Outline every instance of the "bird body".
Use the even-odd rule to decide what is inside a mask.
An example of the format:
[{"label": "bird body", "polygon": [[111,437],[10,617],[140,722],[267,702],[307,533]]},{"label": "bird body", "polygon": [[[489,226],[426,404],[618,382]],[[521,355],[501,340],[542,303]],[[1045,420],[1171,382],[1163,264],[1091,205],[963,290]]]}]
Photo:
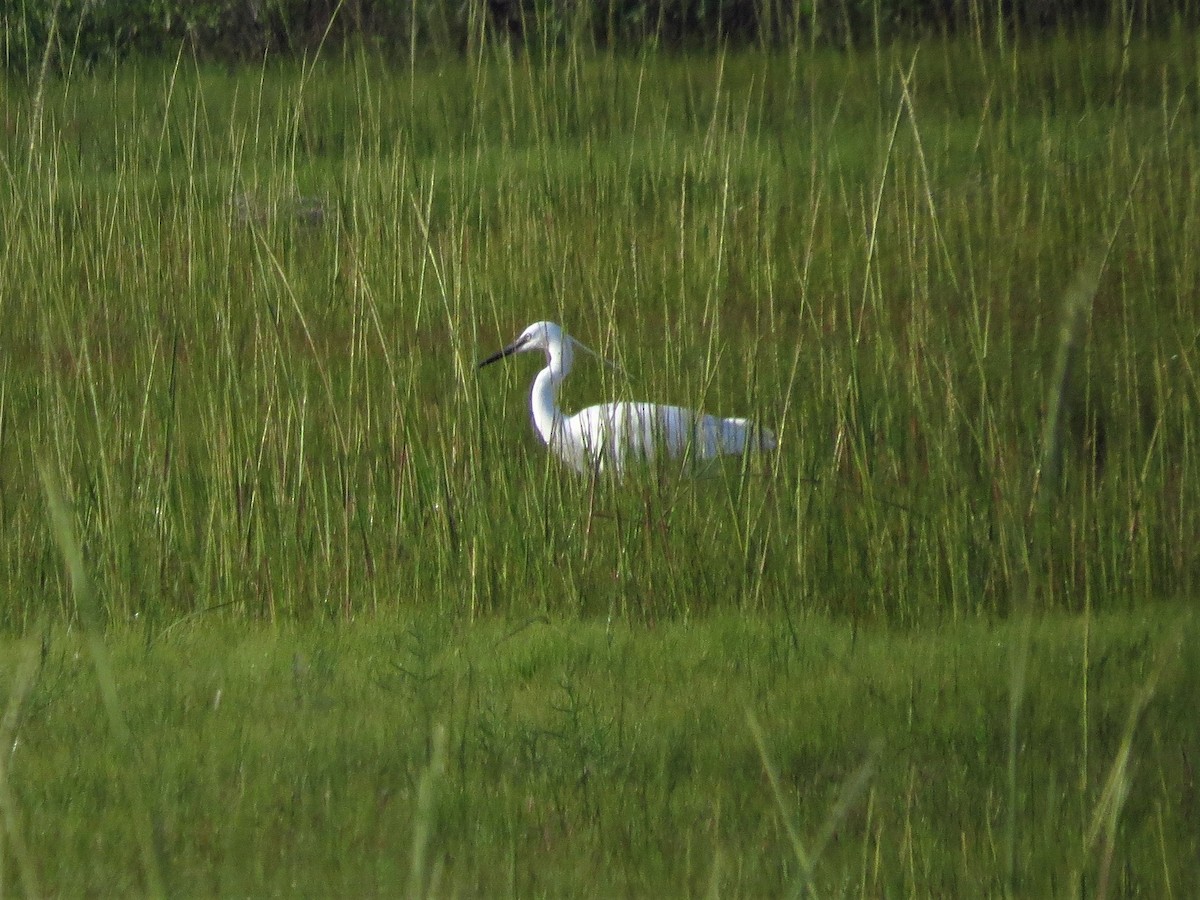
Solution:
[{"label": "bird body", "polygon": [[743,418],[720,418],[679,407],[639,402],[615,402],[591,406],[567,417],[558,406],[558,389],[573,365],[575,347],[592,352],[552,322],[538,322],[529,326],[515,341],[479,364],[481,368],[514,353],[541,350],[547,355],[547,364],[533,380],[530,399],[534,427],[548,447],[580,474],[610,470],[621,476],[632,461],[649,463],[661,458],[709,460],[725,454],[739,454],[754,450],[773,450],[777,443],[773,433]]}]

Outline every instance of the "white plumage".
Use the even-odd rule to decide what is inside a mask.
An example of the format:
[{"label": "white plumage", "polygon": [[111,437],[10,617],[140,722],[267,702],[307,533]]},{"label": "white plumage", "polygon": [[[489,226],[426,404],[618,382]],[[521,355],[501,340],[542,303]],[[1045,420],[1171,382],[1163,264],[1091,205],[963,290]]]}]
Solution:
[{"label": "white plumage", "polygon": [[515,341],[478,364],[480,368],[515,353],[539,350],[545,353],[549,362],[533,380],[530,401],[534,425],[544,442],[562,459],[580,473],[611,470],[620,476],[631,462],[651,462],[661,456],[672,459],[710,460],[720,455],[776,448],[775,434],[743,418],[720,418],[678,407],[638,402],[614,402],[588,407],[569,417],[558,408],[557,397],[560,384],[571,371],[575,346],[592,353],[590,349],[566,334],[558,324],[542,321],[530,325]]}]

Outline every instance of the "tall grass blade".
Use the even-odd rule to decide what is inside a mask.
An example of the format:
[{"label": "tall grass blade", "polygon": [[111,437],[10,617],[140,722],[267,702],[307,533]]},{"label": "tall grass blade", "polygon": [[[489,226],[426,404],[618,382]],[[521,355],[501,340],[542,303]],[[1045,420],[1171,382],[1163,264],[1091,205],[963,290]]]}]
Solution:
[{"label": "tall grass blade", "polygon": [[436,725],[433,731],[429,762],[419,782],[413,826],[413,834],[410,858],[410,872],[407,896],[413,900],[436,895],[436,878],[429,873],[432,841],[437,824],[437,793],[446,768],[447,732],[444,725]]},{"label": "tall grass blade", "polygon": [[[26,897],[33,898],[42,896],[33,855],[26,841],[17,802],[10,783],[8,763],[17,746],[21,708],[36,679],[40,641],[34,637],[27,639],[8,700],[8,704],[0,724],[0,814],[3,818],[4,832],[16,862],[19,880]],[[7,874],[4,870],[4,841],[0,838],[0,892]]]},{"label": "tall grass blade", "polygon": [[50,526],[66,566],[76,607],[115,743],[141,855],[146,896],[165,897],[162,867],[155,841],[152,819],[143,794],[139,774],[141,770],[120,701],[112,664],[104,641],[102,621],[84,565],[83,554],[58,479],[43,461],[38,467],[50,515]]}]

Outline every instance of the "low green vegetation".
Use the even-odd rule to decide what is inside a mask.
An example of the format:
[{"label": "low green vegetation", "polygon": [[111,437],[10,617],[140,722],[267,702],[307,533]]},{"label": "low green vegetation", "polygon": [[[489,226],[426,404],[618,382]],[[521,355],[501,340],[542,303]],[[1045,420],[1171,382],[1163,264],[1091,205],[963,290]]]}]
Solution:
[{"label": "low green vegetation", "polygon": [[[5,81],[0,105],[0,307],[5,323],[0,364],[0,629],[0,806],[4,887],[32,893],[581,893],[923,893],[1196,892],[1195,601],[1200,573],[1198,323],[1197,42],[1190,32],[1152,37],[1119,31],[1035,41],[970,39],[866,50],[617,55],[563,47],[532,56],[483,42],[462,62],[389,61],[362,50],[232,71],[191,59]],[[530,359],[475,373],[476,362],[543,317],[558,321],[623,368],[579,364],[562,397],[568,410],[617,395],[751,416],[779,433],[779,450],[693,483],[652,471],[618,484],[576,478],[539,447],[527,418]]]},{"label": "low green vegetation", "polygon": [[[417,611],[369,623],[264,627],[229,622],[188,624],[162,632],[135,630],[109,642],[137,755],[133,765],[115,741],[80,641],[56,632],[43,645],[7,645],[5,657],[42,656],[17,729],[5,731],[9,790],[18,797],[26,859],[7,843],[6,872],[35,871],[39,887],[67,894],[140,892],[145,886],[140,844],[151,845],[169,894],[373,894],[408,888],[439,895],[686,894],[777,895],[806,885],[817,893],[907,894],[1102,893],[1190,896],[1196,889],[1195,794],[1188,771],[1196,741],[1197,635],[1169,611],[1150,609],[1139,615],[1047,619],[1032,628],[1013,795],[1008,784],[1011,659],[1021,628],[974,623],[905,634],[806,617],[793,633],[777,620],[729,615],[653,628],[584,621],[467,622]],[[129,810],[130,781],[154,814],[146,836]],[[1015,843],[1015,871],[1008,871],[1008,840]],[[0,674],[7,686],[17,678],[11,663]]]}]

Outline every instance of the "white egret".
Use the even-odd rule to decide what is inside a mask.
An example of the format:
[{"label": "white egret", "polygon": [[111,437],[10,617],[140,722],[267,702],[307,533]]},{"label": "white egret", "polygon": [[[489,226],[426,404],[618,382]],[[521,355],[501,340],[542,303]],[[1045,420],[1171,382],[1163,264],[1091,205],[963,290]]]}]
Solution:
[{"label": "white egret", "polygon": [[564,415],[558,406],[557,397],[561,383],[571,371],[576,346],[596,356],[595,352],[565,333],[559,325],[545,321],[530,324],[511,344],[479,363],[479,369],[515,353],[539,350],[545,353],[549,362],[533,380],[530,399],[533,422],[540,437],[559,457],[580,473],[609,470],[620,476],[630,461],[652,462],[661,455],[669,459],[710,460],[720,455],[774,449],[777,443],[773,432],[742,418],[720,418],[678,407],[637,402],[616,402],[590,406],[571,416]]}]

